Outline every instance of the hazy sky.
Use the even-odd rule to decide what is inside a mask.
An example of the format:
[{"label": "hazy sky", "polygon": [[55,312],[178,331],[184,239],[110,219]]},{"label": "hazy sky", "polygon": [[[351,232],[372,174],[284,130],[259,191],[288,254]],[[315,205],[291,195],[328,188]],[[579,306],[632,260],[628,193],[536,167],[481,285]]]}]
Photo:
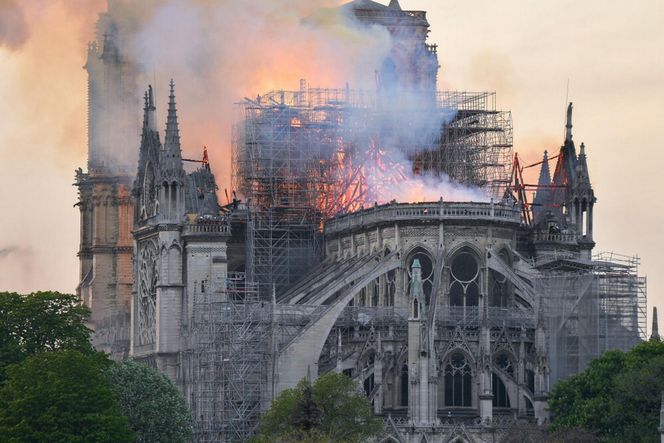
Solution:
[{"label": "hazy sky", "polygon": [[[574,102],[574,140],[586,144],[591,178],[598,200],[595,211],[596,251],[609,251],[642,257],[641,271],[648,276],[649,305],[664,305],[664,258],[664,200],[661,196],[664,178],[664,1],[646,0],[630,3],[622,1],[560,1],[400,0],[404,9],[426,9],[431,27],[430,42],[439,44],[440,85],[443,89],[496,90],[499,107],[513,111],[515,148],[527,162],[538,160],[544,148],[556,153],[563,139],[565,100],[569,80],[569,99]],[[0,209],[0,290],[30,291],[44,288],[72,292],[77,283],[78,212],[73,184],[74,168],[86,165],[86,77],[84,69],[87,41],[91,39],[97,14],[106,6],[103,0],[0,0]],[[228,175],[224,165],[216,171],[221,188],[228,186]],[[221,163],[227,152],[227,145],[216,155]],[[238,91],[237,99],[253,91]]]}]

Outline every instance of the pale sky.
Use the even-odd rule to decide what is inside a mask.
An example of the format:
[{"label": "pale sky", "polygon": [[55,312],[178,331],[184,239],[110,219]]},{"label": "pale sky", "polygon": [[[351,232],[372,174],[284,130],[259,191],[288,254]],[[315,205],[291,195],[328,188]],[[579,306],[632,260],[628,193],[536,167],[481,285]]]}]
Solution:
[{"label": "pale sky", "polygon": [[[664,179],[664,1],[561,1],[400,0],[403,8],[427,10],[431,26],[430,43],[437,43],[441,70],[439,81],[441,89],[496,90],[499,107],[513,112],[515,150],[528,162],[538,161],[544,148],[556,153],[563,140],[565,100],[569,81],[569,100],[574,102],[574,141],[586,144],[592,183],[598,200],[595,209],[595,250],[641,256],[641,273],[648,276],[648,304],[664,306],[664,260],[660,251],[664,248],[664,200],[661,195]],[[87,41],[91,39],[96,14],[104,8],[103,0],[0,0],[0,207],[4,216],[0,218],[0,290],[27,291],[53,289],[73,293],[77,283],[78,214],[73,180],[75,168],[86,165],[86,78],[84,69]],[[222,166],[217,174],[221,189],[228,186],[228,174]],[[16,14],[16,4],[21,6],[22,14]]]}]

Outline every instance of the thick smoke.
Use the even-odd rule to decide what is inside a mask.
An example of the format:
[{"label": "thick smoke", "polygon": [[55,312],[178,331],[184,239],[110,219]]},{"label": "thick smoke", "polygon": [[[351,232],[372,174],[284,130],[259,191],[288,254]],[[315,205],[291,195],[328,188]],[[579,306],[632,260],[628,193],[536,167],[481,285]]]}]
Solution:
[{"label": "thick smoke", "polygon": [[24,12],[15,0],[0,0],[0,47],[5,46],[12,50],[19,48],[27,39],[29,35],[29,31]]},{"label": "thick smoke", "polygon": [[[152,1],[119,0],[109,3],[110,14],[121,36],[121,50],[143,73],[137,95],[150,83],[155,86],[159,120],[164,121],[168,82],[172,77],[175,81],[185,155],[199,157],[204,144],[209,147],[212,165],[222,186],[229,183],[231,127],[238,116],[234,103],[244,97],[279,88],[297,88],[300,78],[310,78],[323,87],[337,87],[348,81],[356,87],[372,87],[374,68],[389,50],[390,44],[388,32],[382,28],[362,29],[352,26],[334,7],[337,2],[326,0],[295,0],[275,2],[270,0],[236,1],[178,0]],[[303,21],[302,17],[312,17],[316,20]]]},{"label": "thick smoke", "polygon": [[[269,0],[235,1],[185,0],[116,0],[109,3],[109,11],[121,37],[121,51],[142,71],[141,88],[148,83],[155,84],[158,112],[163,123],[168,81],[174,77],[182,130],[183,149],[187,157],[199,157],[203,145],[210,147],[211,161],[221,187],[228,186],[230,177],[230,144],[232,124],[241,118],[232,104],[244,97],[251,97],[276,89],[297,89],[300,79],[306,78],[313,87],[338,88],[348,84],[354,89],[377,90],[376,73],[390,52],[392,43],[389,33],[384,27],[363,25],[348,15],[348,10],[335,7],[344,2],[328,0],[291,0],[276,2]],[[381,130],[381,140],[388,140],[381,148],[391,160],[398,163],[404,191],[395,186],[393,195],[381,195],[381,201],[401,197],[408,200],[429,199],[437,200],[441,195],[448,199],[465,199],[467,195],[479,195],[460,192],[461,187],[449,184],[448,180],[414,176],[408,156],[423,144],[421,139],[431,139],[438,132],[445,116],[438,113],[419,112],[414,119],[410,109],[414,106],[421,108],[427,99],[395,90],[392,95],[400,99],[385,104],[387,112],[369,131]],[[408,111],[409,124],[404,124],[404,119],[394,118]],[[373,171],[371,180],[378,180],[379,169]],[[420,190],[418,194],[406,193],[405,189]],[[394,177],[386,177],[384,181],[393,181]],[[367,164],[375,159],[365,158]]]}]

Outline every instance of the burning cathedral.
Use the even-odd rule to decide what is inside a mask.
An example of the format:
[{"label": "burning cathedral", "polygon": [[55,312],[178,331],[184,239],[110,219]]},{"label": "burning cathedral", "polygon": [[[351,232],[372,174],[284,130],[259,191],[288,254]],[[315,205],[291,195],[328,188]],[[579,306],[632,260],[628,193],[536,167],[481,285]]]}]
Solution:
[{"label": "burning cathedral", "polygon": [[[76,171],[81,219],[79,296],[91,308],[95,347],[119,359],[134,358],[156,366],[178,385],[193,412],[196,441],[246,441],[275,395],[306,377],[312,379],[333,370],[351,377],[386,423],[380,442],[454,442],[497,441],[518,423],[548,421],[547,399],[553,382],[583,370],[589,361],[609,349],[628,349],[645,338],[645,279],[639,276],[637,259],[593,252],[594,196],[583,142],[577,148],[572,129],[573,104],[568,106],[565,136],[560,147],[535,165],[522,165],[512,149],[512,115],[496,108],[495,93],[437,91],[437,47],[427,42],[429,24],[424,11],[404,11],[397,0],[385,5],[368,0],[354,0],[340,8],[362,26],[381,26],[389,31],[394,45],[376,75],[376,90],[314,89],[303,80],[297,89],[269,91],[236,104],[241,116],[233,132],[232,160],[234,195],[221,202],[206,153],[199,161],[182,158],[174,82],[170,82],[164,137],[156,124],[155,92],[148,86],[141,104],[134,94],[137,69],[121,53],[111,11],[101,16],[96,41],[90,45],[86,67],[89,77],[89,155],[87,171]],[[394,199],[395,189],[438,186],[442,181],[468,191],[463,198]],[[528,166],[540,166],[538,183],[527,184],[520,173]],[[139,146],[137,164],[123,164],[117,150],[130,151]]]}]

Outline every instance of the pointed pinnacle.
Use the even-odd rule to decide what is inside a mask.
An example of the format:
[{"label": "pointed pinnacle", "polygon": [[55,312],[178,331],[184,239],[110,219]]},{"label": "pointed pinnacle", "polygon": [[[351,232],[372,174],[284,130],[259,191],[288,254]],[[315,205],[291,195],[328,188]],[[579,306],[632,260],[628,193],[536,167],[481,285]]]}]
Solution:
[{"label": "pointed pinnacle", "polygon": [[571,142],[572,138],[572,120],[573,104],[574,103],[570,102],[567,109],[566,133],[565,140],[567,142]]},{"label": "pointed pinnacle", "polygon": [[151,85],[149,85],[148,88],[148,99],[149,103],[148,103],[150,108],[154,108],[154,102],[153,89]]}]

